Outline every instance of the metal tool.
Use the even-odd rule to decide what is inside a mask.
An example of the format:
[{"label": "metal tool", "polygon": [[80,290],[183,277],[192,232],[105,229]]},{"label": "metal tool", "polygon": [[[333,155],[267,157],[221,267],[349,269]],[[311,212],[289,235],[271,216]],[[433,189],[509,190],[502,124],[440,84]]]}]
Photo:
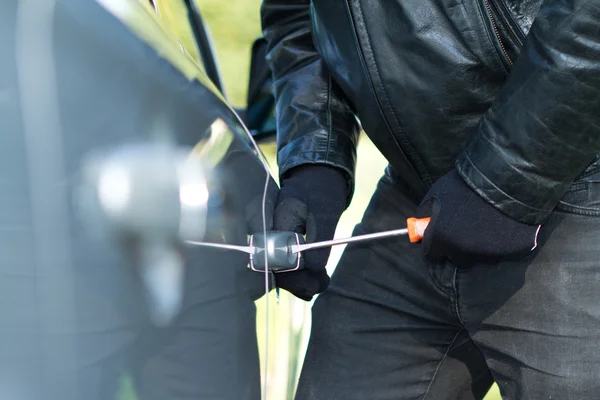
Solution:
[{"label": "metal tool", "polygon": [[303,251],[351,243],[361,242],[398,236],[407,235],[412,244],[422,240],[425,230],[430,222],[430,218],[408,218],[407,223],[407,228],[380,232],[351,237],[311,243],[305,243],[303,236],[293,232],[272,231],[267,233],[267,237],[261,233],[252,235],[248,246],[191,241],[186,241],[186,243],[197,246],[216,248],[244,252],[250,255],[249,267],[253,270],[259,272],[265,272],[265,262],[264,251],[266,250],[268,267],[271,272],[276,273],[295,271],[304,267]]},{"label": "metal tool", "polygon": [[366,234],[348,238],[344,238],[305,244],[291,245],[289,250],[293,253],[297,253],[308,250],[344,244],[367,241],[404,235],[408,235],[411,243],[415,243],[422,240],[425,230],[430,221],[430,218],[409,218],[407,221],[407,228],[380,232],[370,234]]},{"label": "metal tool", "polygon": [[255,254],[250,256],[250,260],[249,267],[256,272],[265,272],[265,257],[264,253],[266,250],[268,267],[271,272],[275,273],[295,271],[304,267],[304,259],[300,252],[291,252],[292,246],[300,246],[304,244],[304,237],[298,233],[292,232],[273,231],[268,233],[266,237],[261,233],[252,235],[250,239],[250,246],[256,250]]},{"label": "metal tool", "polygon": [[326,247],[351,243],[367,241],[378,239],[404,235],[408,234],[408,228],[381,232],[371,234],[367,234],[353,237],[336,239],[326,241],[290,246],[290,253],[298,253],[304,251]]},{"label": "metal tool", "polygon": [[267,263],[271,272],[288,272],[300,269],[304,267],[304,261],[300,253],[291,251],[292,246],[300,246],[304,244],[304,237],[294,232],[276,231],[267,232],[267,237],[262,233],[258,233],[250,236],[249,245],[247,246],[216,243],[192,241],[189,240],[185,243],[197,246],[243,252],[250,255],[249,262],[249,268],[257,272],[265,272],[265,260],[264,251],[267,250]]}]

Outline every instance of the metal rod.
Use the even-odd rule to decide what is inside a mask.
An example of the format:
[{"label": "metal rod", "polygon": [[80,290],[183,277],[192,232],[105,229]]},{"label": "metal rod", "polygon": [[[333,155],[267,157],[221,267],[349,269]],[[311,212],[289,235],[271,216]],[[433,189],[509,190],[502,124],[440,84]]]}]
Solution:
[{"label": "metal rod", "polygon": [[233,250],[243,252],[251,255],[256,254],[257,250],[256,247],[250,246],[243,246],[224,244],[217,243],[201,242],[186,240],[185,242],[192,245],[196,246],[216,248],[220,249]]},{"label": "metal rod", "polygon": [[293,253],[297,253],[303,251],[320,248],[356,242],[368,241],[371,240],[396,236],[409,234],[407,229],[397,229],[399,230],[394,230],[368,234],[347,238],[343,238],[324,241],[314,243],[310,243],[298,245],[291,245],[289,250]]},{"label": "metal rod", "polygon": [[[372,240],[403,235],[409,234],[407,229],[398,229],[396,230],[386,231],[346,238],[335,239],[326,241],[289,246],[289,251],[292,253],[296,253],[313,249],[345,244]],[[257,253],[258,249],[253,246],[243,246],[217,243],[190,241],[192,240],[186,240],[185,242],[192,245],[197,246],[214,248],[238,251],[253,255]]]}]

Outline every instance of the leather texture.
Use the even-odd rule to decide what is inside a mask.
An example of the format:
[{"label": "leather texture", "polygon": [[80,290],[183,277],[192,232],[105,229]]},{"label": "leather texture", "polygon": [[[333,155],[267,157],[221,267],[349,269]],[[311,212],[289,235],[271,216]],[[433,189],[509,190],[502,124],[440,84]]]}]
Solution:
[{"label": "leather texture", "polygon": [[472,189],[502,212],[519,221],[530,224],[542,223],[576,179],[600,169],[600,36],[600,5],[597,1],[574,0],[420,0],[264,0],[262,8],[263,31],[269,45],[268,58],[274,79],[278,121],[278,159],[281,174],[298,165],[322,163],[338,167],[345,171],[352,188],[359,123],[395,170],[398,182],[419,202],[435,181],[455,168]]}]

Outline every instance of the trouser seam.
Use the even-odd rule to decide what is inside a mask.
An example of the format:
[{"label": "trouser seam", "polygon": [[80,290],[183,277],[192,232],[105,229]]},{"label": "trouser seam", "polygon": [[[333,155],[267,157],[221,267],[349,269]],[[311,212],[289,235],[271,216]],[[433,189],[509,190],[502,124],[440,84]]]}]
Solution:
[{"label": "trouser seam", "polygon": [[460,308],[459,304],[460,298],[457,286],[457,276],[458,268],[455,268],[454,271],[452,282],[452,286],[454,293],[454,310],[459,322],[469,335],[470,337],[470,333],[462,317],[460,312]]},{"label": "trouser seam", "polygon": [[439,361],[437,366],[430,381],[425,393],[424,394],[422,399],[424,400],[426,399],[429,392],[438,373],[441,366],[447,357],[454,344],[458,338],[460,334],[464,331],[464,329],[460,329],[456,334],[448,346],[446,351],[443,356],[441,360]]},{"label": "trouser seam", "polygon": [[463,319],[460,312],[459,302],[460,298],[457,283],[458,272],[458,268],[455,267],[452,282],[453,282],[454,298],[455,298],[454,305],[456,316],[465,331],[475,347],[481,354],[484,359],[488,369],[494,380],[495,380],[494,374],[492,370],[487,363],[487,358],[485,354],[477,343],[474,339],[467,325]]},{"label": "trouser seam", "polygon": [[429,267],[429,275],[435,288],[440,291],[442,295],[452,302],[453,289],[443,284],[441,280],[440,280],[437,275],[435,270],[434,272],[435,265],[430,264]]}]

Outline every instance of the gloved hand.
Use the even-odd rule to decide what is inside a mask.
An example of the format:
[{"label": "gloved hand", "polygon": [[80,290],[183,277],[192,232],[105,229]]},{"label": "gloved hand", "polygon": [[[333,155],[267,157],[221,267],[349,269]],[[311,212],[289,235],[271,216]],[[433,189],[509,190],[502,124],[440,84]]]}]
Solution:
[{"label": "gloved hand", "polygon": [[[307,243],[332,239],[339,219],[346,207],[348,188],[344,172],[338,168],[317,164],[308,164],[291,169],[281,183],[281,189],[279,193],[274,214],[273,230],[284,231],[293,231],[301,234],[305,234]],[[324,291],[329,284],[330,279],[326,271],[325,267],[330,254],[330,247],[319,249],[309,250],[302,253],[306,268],[302,270],[275,274],[275,278],[277,286],[288,291],[297,297],[307,301],[311,300],[313,296]]]},{"label": "gloved hand", "polygon": [[429,190],[420,206],[417,213],[419,217],[431,216],[431,220],[424,234],[422,245],[424,255],[430,262],[440,262],[447,259],[457,266],[470,266],[481,263],[495,263],[503,259],[512,259],[521,257],[531,252],[537,245],[537,236],[540,226],[529,225],[513,219],[500,211],[477,194],[462,178],[457,171],[453,170],[438,180]]}]

